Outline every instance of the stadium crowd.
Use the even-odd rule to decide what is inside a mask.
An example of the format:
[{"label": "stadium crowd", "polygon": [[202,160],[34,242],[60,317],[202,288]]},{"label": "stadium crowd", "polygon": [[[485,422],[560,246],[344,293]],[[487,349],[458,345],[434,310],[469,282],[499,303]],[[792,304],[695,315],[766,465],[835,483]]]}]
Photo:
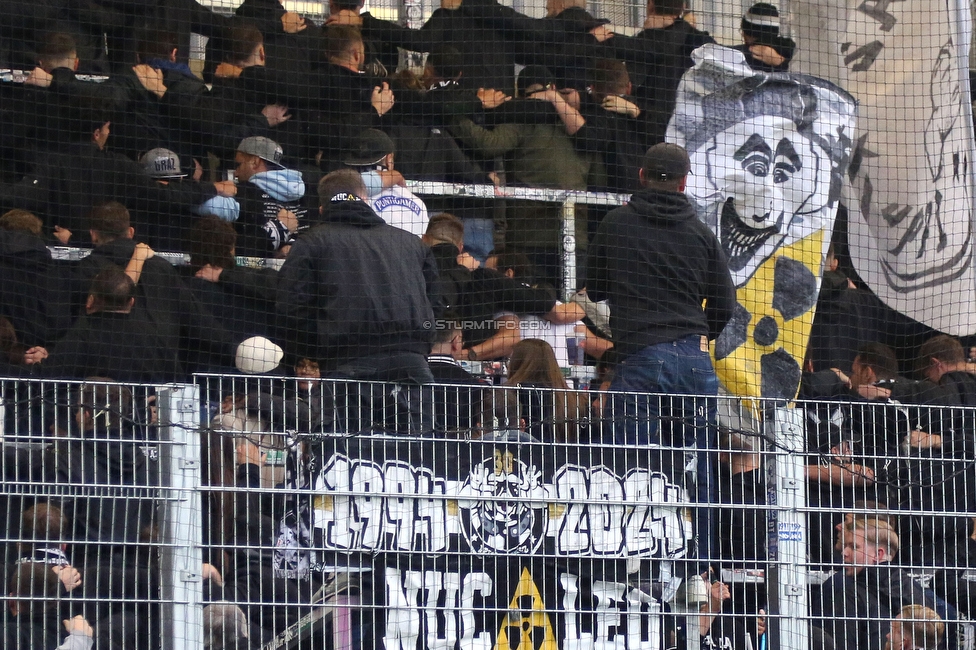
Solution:
[{"label": "stadium crowd", "polygon": [[[310,585],[275,576],[262,549],[272,548],[283,505],[269,496],[232,491],[262,484],[262,452],[251,436],[277,417],[301,431],[471,432],[501,427],[559,443],[621,442],[612,425],[622,406],[602,394],[571,390],[559,368],[578,364],[580,350],[607,372],[598,388],[612,388],[619,359],[660,341],[649,335],[628,341],[584,291],[564,304],[552,287],[559,261],[560,216],[549,205],[521,202],[496,211],[476,204],[444,203],[460,216],[434,211],[403,186],[404,178],[642,194],[655,171],[673,194],[687,170],[656,166],[645,154],[661,141],[692,49],[711,41],[679,0],[650,1],[644,29],[633,37],[619,35],[573,0],[549,0],[546,19],[530,19],[492,0],[445,0],[420,30],[409,30],[366,14],[356,1],[332,0],[327,24],[316,26],[271,0],[246,0],[230,18],[189,1],[30,3],[11,1],[0,26],[0,189],[0,377],[86,380],[66,401],[5,412],[6,426],[55,441],[46,450],[4,449],[5,481],[71,486],[114,485],[120,489],[95,498],[85,491],[44,498],[4,495],[7,542],[6,648],[156,647],[135,635],[139,623],[159,625],[152,490],[158,477],[151,399],[123,385],[187,381],[204,372],[295,377],[287,387],[254,392],[232,381],[212,406],[213,427],[204,434],[207,483],[213,488],[205,524],[208,648],[259,647],[301,616]],[[942,621],[975,614],[963,573],[976,559],[973,518],[922,512],[976,512],[972,414],[951,407],[976,406],[976,379],[958,340],[935,336],[918,353],[920,380],[899,376],[912,363],[865,335],[836,364],[826,343],[800,394],[818,402],[808,408],[809,491],[825,510],[810,514],[811,564],[843,569],[811,593],[816,627],[839,648],[880,648],[891,619],[889,647],[960,648]],[[724,430],[699,451],[700,476],[715,472],[715,493],[697,496],[714,507],[715,548],[702,558],[748,570],[765,561],[764,477],[757,437]],[[742,647],[763,634],[764,594],[739,592],[715,580],[702,606],[702,647]],[[759,2],[742,19],[743,59],[758,70],[786,71],[795,45],[779,33],[778,10]],[[692,348],[725,325],[731,282],[706,280],[712,314],[695,314]],[[612,250],[614,234],[594,209],[578,221],[579,249]],[[509,383],[527,390],[502,392],[456,362],[508,359]],[[863,294],[845,279],[833,278],[822,295],[822,313],[836,316]],[[208,36],[207,55],[199,77],[187,64],[190,32]],[[923,588],[892,562],[930,568],[939,587]],[[322,377],[403,384],[399,392],[352,384],[325,389]],[[283,259],[280,270],[237,266],[237,255]],[[92,248],[79,262],[55,258],[53,244]],[[909,510],[904,516],[853,517],[870,504],[879,510]],[[594,276],[594,292],[613,301],[614,283]],[[186,252],[190,263],[174,267],[155,251]],[[334,404],[360,404],[333,421]],[[36,421],[57,422],[51,431],[31,431]],[[435,381],[452,388],[431,392],[418,388]]]}]

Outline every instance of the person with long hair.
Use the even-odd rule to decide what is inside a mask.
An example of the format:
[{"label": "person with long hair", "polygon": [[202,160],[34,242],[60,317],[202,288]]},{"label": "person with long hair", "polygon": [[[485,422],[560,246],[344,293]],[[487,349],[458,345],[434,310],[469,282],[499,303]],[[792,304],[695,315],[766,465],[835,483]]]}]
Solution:
[{"label": "person with long hair", "polygon": [[517,424],[518,428],[543,441],[568,442],[578,442],[581,425],[586,418],[587,406],[586,400],[576,392],[571,390],[563,376],[551,345],[540,339],[525,339],[515,345],[509,363],[507,386],[516,387],[520,390],[504,390],[503,399],[496,400],[496,410],[504,409],[496,414],[501,425],[513,428]]}]

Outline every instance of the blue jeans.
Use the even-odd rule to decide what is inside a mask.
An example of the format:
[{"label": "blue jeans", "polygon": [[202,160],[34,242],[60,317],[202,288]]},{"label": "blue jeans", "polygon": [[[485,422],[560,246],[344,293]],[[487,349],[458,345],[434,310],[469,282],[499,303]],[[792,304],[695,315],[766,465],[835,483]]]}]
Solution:
[{"label": "blue jeans", "polygon": [[464,250],[483,264],[494,248],[494,239],[495,225],[492,218],[465,218],[463,222],[464,226]]},{"label": "blue jeans", "polygon": [[340,431],[348,433],[375,431],[420,434],[431,432],[434,428],[433,391],[429,385],[434,381],[425,357],[421,354],[408,352],[390,352],[360,358],[342,365],[330,377],[352,380],[335,385],[335,400]]},{"label": "blue jeans", "polygon": [[[701,349],[701,336],[695,335],[675,341],[649,346],[625,358],[617,367],[609,390],[643,394],[611,395],[612,438],[609,442],[641,445],[658,444],[685,448],[689,468],[694,468],[694,489],[690,491],[699,503],[714,503],[718,500],[714,469],[714,457],[717,444],[716,416],[718,383],[709,353]],[[695,516],[699,558],[713,557],[714,529],[714,515],[706,508],[699,508]]]}]

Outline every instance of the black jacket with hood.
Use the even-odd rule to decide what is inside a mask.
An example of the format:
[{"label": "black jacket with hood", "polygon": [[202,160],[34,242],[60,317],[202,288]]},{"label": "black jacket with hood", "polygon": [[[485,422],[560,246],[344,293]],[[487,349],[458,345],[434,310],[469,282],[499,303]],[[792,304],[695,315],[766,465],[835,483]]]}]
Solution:
[{"label": "black jacket with hood", "polygon": [[433,331],[433,305],[436,301],[437,268],[432,254],[418,237],[387,224],[363,201],[351,198],[347,200],[333,200],[324,210],[323,223],[305,232],[294,244],[279,273],[278,312],[287,322],[289,352],[319,361],[324,371],[329,371],[348,361],[385,352],[413,352],[423,355],[429,354]]},{"label": "black jacket with hood", "polygon": [[735,292],[726,257],[716,236],[697,218],[691,202],[682,193],[645,189],[633,196],[628,204],[608,213],[591,243],[587,267],[587,293],[593,301],[609,300],[614,344],[623,359],[648,346],[681,339],[690,335],[707,335],[710,340],[716,338],[731,317],[736,302]]}]

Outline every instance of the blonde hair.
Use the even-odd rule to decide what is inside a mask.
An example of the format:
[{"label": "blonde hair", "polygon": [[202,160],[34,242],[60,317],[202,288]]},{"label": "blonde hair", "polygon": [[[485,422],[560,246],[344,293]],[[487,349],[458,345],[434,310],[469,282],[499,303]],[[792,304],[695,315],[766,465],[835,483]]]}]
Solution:
[{"label": "blonde hair", "polygon": [[893,557],[898,553],[900,546],[899,537],[889,522],[883,519],[871,517],[862,518],[858,517],[852,522],[845,525],[845,529],[850,533],[861,532],[867,542],[878,548],[884,549],[889,557]]},{"label": "blonde hair", "polygon": [[924,650],[934,650],[941,645],[945,632],[945,625],[938,613],[930,608],[920,605],[914,604],[903,607],[899,613],[897,624],[901,625],[903,635],[911,640],[913,648],[920,648]]}]

